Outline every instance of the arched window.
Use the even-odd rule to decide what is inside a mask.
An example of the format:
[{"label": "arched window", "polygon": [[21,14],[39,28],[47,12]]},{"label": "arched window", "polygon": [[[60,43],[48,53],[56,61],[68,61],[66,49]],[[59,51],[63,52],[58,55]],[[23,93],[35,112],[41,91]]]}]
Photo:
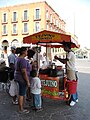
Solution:
[{"label": "arched window", "polygon": [[19,46],[19,41],[16,39],[15,39],[11,42],[11,46],[14,46],[19,47],[20,45]]}]

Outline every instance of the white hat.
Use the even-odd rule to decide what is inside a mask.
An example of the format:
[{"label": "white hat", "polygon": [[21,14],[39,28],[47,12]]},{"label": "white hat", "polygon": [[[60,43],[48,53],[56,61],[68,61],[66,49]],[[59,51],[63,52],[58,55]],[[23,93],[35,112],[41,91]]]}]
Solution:
[{"label": "white hat", "polygon": [[0,59],[0,60],[0,65],[6,62],[4,61],[6,60]]},{"label": "white hat", "polygon": [[16,50],[16,48],[17,47],[13,46],[12,45],[11,50]]}]

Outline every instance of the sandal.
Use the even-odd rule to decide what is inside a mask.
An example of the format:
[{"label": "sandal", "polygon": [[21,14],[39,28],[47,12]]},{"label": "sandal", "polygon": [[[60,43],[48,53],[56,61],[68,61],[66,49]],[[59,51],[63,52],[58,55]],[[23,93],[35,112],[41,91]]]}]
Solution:
[{"label": "sandal", "polygon": [[23,113],[28,114],[29,112],[29,110],[25,109],[21,111],[18,112],[21,114]]},{"label": "sandal", "polygon": [[40,108],[35,110],[36,112],[40,112],[44,109]]}]

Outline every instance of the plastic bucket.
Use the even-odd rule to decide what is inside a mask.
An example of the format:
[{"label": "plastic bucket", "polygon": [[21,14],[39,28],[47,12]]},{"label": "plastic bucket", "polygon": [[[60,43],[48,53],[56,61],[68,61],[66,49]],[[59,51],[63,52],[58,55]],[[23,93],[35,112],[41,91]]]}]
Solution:
[{"label": "plastic bucket", "polygon": [[71,81],[69,80],[67,81],[68,89],[69,94],[75,94],[77,90],[77,81],[73,80]]}]

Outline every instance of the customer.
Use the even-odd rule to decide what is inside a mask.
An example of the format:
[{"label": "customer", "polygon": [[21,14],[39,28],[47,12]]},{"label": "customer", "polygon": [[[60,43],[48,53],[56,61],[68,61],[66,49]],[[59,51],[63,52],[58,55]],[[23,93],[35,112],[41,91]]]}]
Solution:
[{"label": "customer", "polygon": [[26,112],[24,113],[29,113],[29,111],[23,108],[25,98],[26,92],[26,88],[29,87],[30,87],[30,80],[29,82],[30,74],[30,67],[27,60],[25,58],[27,55],[27,48],[25,47],[21,47],[19,53],[20,51],[20,55],[17,57],[15,65],[15,71],[14,76],[16,81],[18,82],[19,86],[19,112],[21,113]]},{"label": "customer", "polygon": [[[29,76],[30,74],[31,70],[32,72],[32,68],[33,60],[32,59],[35,53],[35,51],[31,49],[28,49],[27,53],[27,57],[28,63],[30,67],[29,72]],[[28,86],[26,93],[26,99],[27,101],[31,101],[31,95],[30,88]],[[28,77],[31,78],[31,77],[32,76]]]},{"label": "customer", "polygon": [[[64,45],[64,49],[66,52],[66,57],[67,55],[66,59],[57,58],[59,57],[55,56],[54,58],[65,64],[66,64],[66,70],[67,78],[70,80],[76,80],[76,75],[75,62],[75,55],[73,51],[71,49],[71,45],[69,43],[65,43]],[[70,106],[74,106],[76,103],[77,101],[78,103],[78,95],[76,91],[76,94],[72,94],[71,97],[71,99]]]},{"label": "customer", "polygon": [[33,99],[33,109],[37,111],[41,111],[42,109],[41,104],[42,106],[41,97],[41,82],[38,76],[38,74],[37,70],[32,70],[31,75],[32,76],[31,83],[31,91]]},{"label": "customer", "polygon": [[17,99],[18,93],[18,88],[17,83],[18,82],[14,81],[14,72],[15,68],[16,54],[15,56],[16,50],[16,48],[17,47],[13,46],[11,48],[11,53],[8,57],[8,61],[10,69],[11,69],[10,74],[11,85],[10,88],[9,93],[12,97],[12,103],[15,105],[19,104],[18,103]]}]

